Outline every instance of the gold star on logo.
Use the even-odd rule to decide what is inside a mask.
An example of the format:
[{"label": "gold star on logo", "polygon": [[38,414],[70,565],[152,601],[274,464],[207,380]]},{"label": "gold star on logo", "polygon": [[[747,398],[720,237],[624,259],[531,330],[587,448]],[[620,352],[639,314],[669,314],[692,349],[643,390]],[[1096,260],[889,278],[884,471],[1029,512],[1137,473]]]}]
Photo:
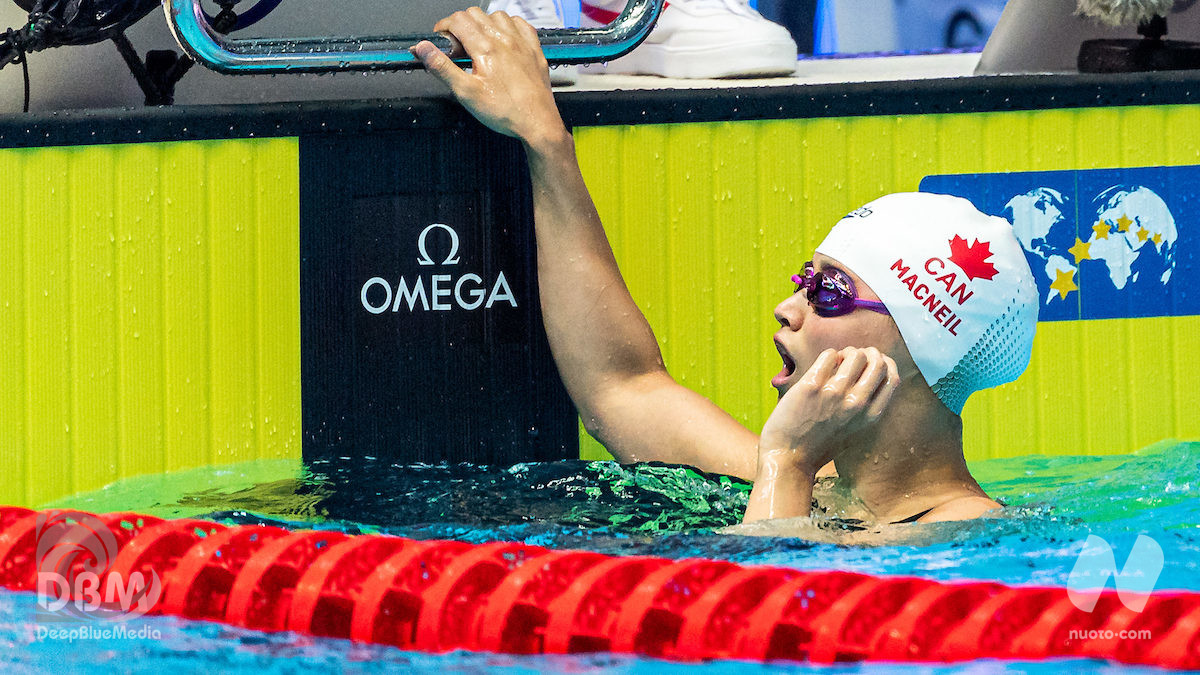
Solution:
[{"label": "gold star on logo", "polygon": [[1060,269],[1055,271],[1056,275],[1056,279],[1049,287],[1058,292],[1061,299],[1065,299],[1070,292],[1078,290],[1078,286],[1074,283],[1073,278],[1076,272],[1072,270],[1062,270]]},{"label": "gold star on logo", "polygon": [[1139,242],[1144,242],[1148,239],[1149,235],[1149,231],[1145,228],[1141,228],[1137,231],[1137,235]]},{"label": "gold star on logo", "polygon": [[1134,221],[1133,221],[1123,214],[1117,221],[1118,228],[1120,232],[1128,232],[1130,228]]},{"label": "gold star on logo", "polygon": [[1074,257],[1077,266],[1081,260],[1090,259],[1090,244],[1082,241],[1077,237],[1075,244],[1068,250]]},{"label": "gold star on logo", "polygon": [[1155,233],[1152,238],[1152,240],[1156,246],[1162,243],[1163,238],[1161,233]]},{"label": "gold star on logo", "polygon": [[1111,228],[1109,224],[1102,221],[1098,221],[1093,227],[1094,235],[1095,239],[1107,239]]}]

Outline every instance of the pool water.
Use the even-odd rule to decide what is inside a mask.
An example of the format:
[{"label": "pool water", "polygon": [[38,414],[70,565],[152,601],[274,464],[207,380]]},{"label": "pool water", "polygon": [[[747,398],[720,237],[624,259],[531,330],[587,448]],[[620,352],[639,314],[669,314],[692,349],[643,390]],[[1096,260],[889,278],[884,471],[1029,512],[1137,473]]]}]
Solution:
[{"label": "pool water", "polygon": [[[862,531],[846,522],[855,505],[843,502],[836,484],[821,485],[816,494],[828,511],[822,516],[751,529],[736,527],[749,494],[748,484],[675,466],[575,461],[492,468],[472,466],[396,466],[373,458],[317,463],[303,468],[285,461],[264,461],[127,480],[100,491],[45,505],[101,512],[129,510],[165,517],[199,516],[234,523],[270,522],[287,526],[470,541],[517,540],[546,547],[590,549],[605,553],[729,559],[738,563],[849,570],[892,575],[912,574],[944,580],[991,579],[1007,583],[1064,585],[1088,534],[1108,539],[1121,566],[1138,534],[1151,535],[1164,550],[1165,565],[1156,588],[1200,591],[1200,502],[1191,494],[1200,487],[1200,443],[1161,443],[1131,455],[1106,457],[1030,457],[973,463],[971,470],[991,496],[1008,505],[1002,516],[961,523],[891,526]],[[716,672],[814,672],[822,669],[800,664],[752,665],[736,662],[687,665],[614,655],[539,657],[457,653],[437,656],[290,634],[266,634],[207,623],[152,616],[136,623],[156,630],[160,639],[62,641],[36,638],[34,595],[0,592],[0,641],[4,671],[137,672],[233,672],[452,671],[664,673],[702,668]],[[1118,669],[1098,661],[1072,660],[1041,664],[981,662],[968,666],[972,672]],[[836,668],[841,671],[892,672],[896,665],[862,664]],[[913,667],[912,672],[949,672],[948,668]]]}]

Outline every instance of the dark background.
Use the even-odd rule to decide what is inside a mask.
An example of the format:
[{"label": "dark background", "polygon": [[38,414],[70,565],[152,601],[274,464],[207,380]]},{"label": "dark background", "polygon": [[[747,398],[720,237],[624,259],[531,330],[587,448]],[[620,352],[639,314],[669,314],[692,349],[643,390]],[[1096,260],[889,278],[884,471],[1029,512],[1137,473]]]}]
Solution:
[{"label": "dark background", "polygon": [[[578,457],[578,421],[554,366],[544,334],[537,295],[531,195],[520,144],[477,127],[452,124],[453,128],[301,138],[301,309],[304,459],[371,456],[402,463],[451,461],[496,464]],[[397,312],[369,313],[359,297],[364,283],[374,276],[385,278],[394,288],[402,275],[411,286],[421,277],[430,303],[432,274],[451,275],[451,285],[468,272],[480,276],[488,293],[502,270],[519,306],[503,301],[488,309],[464,310],[449,297],[450,311],[410,310],[404,301]],[[435,230],[427,238],[427,250],[438,265],[418,265],[418,236],[430,223],[446,223],[459,234],[458,265],[444,265],[450,241],[445,231]],[[382,303],[383,290],[376,287],[373,304]]]}]

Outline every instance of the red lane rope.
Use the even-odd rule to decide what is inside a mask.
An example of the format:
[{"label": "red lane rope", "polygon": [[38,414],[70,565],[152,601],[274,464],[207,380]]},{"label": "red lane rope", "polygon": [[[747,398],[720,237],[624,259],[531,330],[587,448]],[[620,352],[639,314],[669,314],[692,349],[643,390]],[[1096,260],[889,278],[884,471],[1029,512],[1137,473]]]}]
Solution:
[{"label": "red lane rope", "polygon": [[1091,613],[1076,608],[1064,588],[1010,587],[993,582],[943,583],[927,579],[742,566],[725,561],[619,557],[579,551],[555,551],[508,541],[479,545],[450,541],[418,541],[386,536],[286,530],[265,526],[229,526],[197,520],[170,521],[129,513],[100,515],[0,507],[0,586],[32,592],[47,572],[67,578],[60,586],[75,602],[74,578],[99,573],[100,589],[116,574],[118,582],[140,574],[162,580],[150,611],[265,630],[285,630],[434,652],[462,649],[526,654],[610,651],[681,660],[720,659],[791,659],[825,663],[863,660],[953,662],[982,658],[1086,657],[1178,669],[1200,669],[1200,592],[1155,592],[1140,613],[1125,606],[1114,591],[1104,590]]}]

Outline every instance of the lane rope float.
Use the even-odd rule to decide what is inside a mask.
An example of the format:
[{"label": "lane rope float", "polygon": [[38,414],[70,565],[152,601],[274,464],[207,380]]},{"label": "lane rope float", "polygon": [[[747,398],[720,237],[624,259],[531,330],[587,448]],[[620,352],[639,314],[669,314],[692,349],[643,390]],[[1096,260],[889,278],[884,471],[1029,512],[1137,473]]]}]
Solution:
[{"label": "lane rope float", "polygon": [[610,651],[685,661],[710,659],[791,660],[825,663],[859,661],[958,662],[982,658],[1021,659],[1084,657],[1178,669],[1200,669],[1200,592],[1154,591],[1141,611],[1130,610],[1114,590],[1104,589],[1091,613],[1078,609],[1062,587],[1013,587],[990,581],[945,583],[928,579],[737,565],[728,561],[614,556],[575,550],[558,551],[514,542],[474,544],[321,531],[291,531],[271,526],[222,524],[193,519],[169,520],[129,513],[106,514],[0,507],[0,585],[14,591],[37,592],[47,573],[62,577],[62,583],[42,585],[40,603],[55,589],[65,595],[55,600],[86,614],[76,581],[96,573],[92,588],[108,589],[135,578],[159,581],[147,611],[268,631],[292,631],[435,653],[459,649],[524,654]]}]

